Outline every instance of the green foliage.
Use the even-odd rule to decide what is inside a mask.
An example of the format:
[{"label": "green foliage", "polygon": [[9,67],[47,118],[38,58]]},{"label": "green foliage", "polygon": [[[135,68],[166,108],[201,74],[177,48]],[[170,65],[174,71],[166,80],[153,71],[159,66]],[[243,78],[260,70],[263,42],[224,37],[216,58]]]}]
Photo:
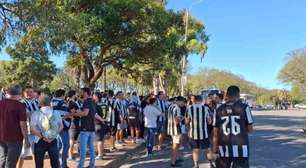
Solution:
[{"label": "green foliage", "polygon": [[49,83],[49,87],[51,91],[55,91],[60,88],[62,88],[68,90],[72,89],[77,90],[79,89],[75,79],[73,78],[69,75],[64,72],[58,72],[54,77],[52,81]]},{"label": "green foliage", "polygon": [[289,83],[288,84],[300,86],[302,91],[306,92],[306,48],[302,48],[304,49],[299,49],[294,51],[289,54],[289,60],[285,66],[282,69],[279,74],[279,80],[285,83]]},{"label": "green foliage", "polygon": [[294,104],[304,102],[306,102],[306,93],[303,92],[300,86],[296,85],[293,85],[291,89],[290,95],[292,96],[292,100]]},{"label": "green foliage", "polygon": [[199,94],[202,89],[220,89],[224,91],[231,85],[236,85],[240,87],[242,93],[252,94],[252,95],[256,96],[256,103],[259,105],[274,104],[274,102],[278,99],[284,99],[284,97],[279,90],[270,90],[262,88],[257,86],[253,83],[246,80],[239,76],[229,72],[215,69],[201,69],[197,74],[193,75],[189,75],[189,81],[188,86],[189,92],[195,94]]}]

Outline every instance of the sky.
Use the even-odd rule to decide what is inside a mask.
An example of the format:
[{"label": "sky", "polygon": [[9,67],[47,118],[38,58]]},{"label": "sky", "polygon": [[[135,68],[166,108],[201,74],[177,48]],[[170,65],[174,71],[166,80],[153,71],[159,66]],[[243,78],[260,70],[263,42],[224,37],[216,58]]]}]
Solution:
[{"label": "sky", "polygon": [[[199,55],[189,55],[189,63],[191,67],[191,73],[195,73],[202,68],[215,68],[229,71],[257,84],[259,86],[269,88],[289,88],[277,80],[277,76],[280,70],[288,59],[288,53],[293,50],[306,46],[306,0],[205,0],[191,8],[192,15],[201,21],[206,25],[206,32],[210,37],[208,45],[208,50],[202,63]],[[183,10],[190,7],[191,4],[198,0],[168,0],[167,8],[177,10]],[[52,59],[59,67],[63,66],[64,58],[52,57]],[[9,57],[2,52],[0,55],[0,59],[6,59]]]},{"label": "sky", "polygon": [[[192,7],[191,11],[194,16],[203,22],[206,26],[206,31],[210,38],[207,53],[202,63],[199,56],[190,56],[189,60],[192,67],[192,72],[196,72],[201,68],[207,67],[212,68],[223,69],[242,76],[246,79],[256,83],[257,85],[268,88],[278,88],[289,87],[277,81],[277,76],[280,70],[288,59],[288,53],[295,49],[304,47],[306,44],[306,15],[305,11],[306,7],[306,0],[205,0],[202,2]],[[168,0],[168,8],[179,10],[189,8],[191,4],[198,0]]]}]

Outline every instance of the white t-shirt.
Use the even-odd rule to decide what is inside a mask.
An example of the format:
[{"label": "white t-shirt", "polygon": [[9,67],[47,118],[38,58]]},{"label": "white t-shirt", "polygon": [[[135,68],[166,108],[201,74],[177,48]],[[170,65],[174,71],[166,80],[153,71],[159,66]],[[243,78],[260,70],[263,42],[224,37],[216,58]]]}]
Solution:
[{"label": "white t-shirt", "polygon": [[157,128],[157,117],[162,114],[162,112],[158,110],[159,109],[152,105],[147,105],[144,109],[145,123],[145,127],[148,128]]}]

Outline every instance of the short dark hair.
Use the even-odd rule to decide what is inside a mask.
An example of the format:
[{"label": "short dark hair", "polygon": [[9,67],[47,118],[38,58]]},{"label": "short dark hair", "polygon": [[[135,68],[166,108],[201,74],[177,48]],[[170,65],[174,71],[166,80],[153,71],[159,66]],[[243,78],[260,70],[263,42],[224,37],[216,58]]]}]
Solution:
[{"label": "short dark hair", "polygon": [[123,92],[122,91],[118,91],[116,94],[117,97],[119,94],[123,94]]},{"label": "short dark hair", "polygon": [[108,90],[108,96],[114,96],[114,91],[112,90]]},{"label": "short dark hair", "polygon": [[91,95],[91,91],[90,88],[86,87],[80,89],[82,90],[82,91],[87,93],[88,97],[89,96]]},{"label": "short dark hair", "polygon": [[54,96],[57,97],[61,97],[65,95],[65,90],[63,89],[58,89],[57,91],[56,89]]},{"label": "short dark hair", "polygon": [[178,96],[178,98],[177,96],[175,100],[178,101],[185,101],[186,99],[182,96]]},{"label": "short dark hair", "polygon": [[159,96],[164,93],[163,91],[159,91],[157,95],[158,96]]},{"label": "short dark hair", "polygon": [[229,87],[228,87],[226,95],[228,96],[226,97],[232,97],[230,98],[235,97],[239,97],[240,95],[240,90],[238,86],[234,85],[233,85]]},{"label": "short dark hair", "polygon": [[97,92],[94,93],[94,95],[96,95],[100,101],[102,98],[102,94],[101,93],[97,91]]},{"label": "short dark hair", "polygon": [[67,97],[72,98],[75,94],[76,96],[76,91],[74,90],[70,90],[69,92],[68,90]]},{"label": "short dark hair", "polygon": [[137,96],[137,92],[133,91],[135,92],[132,92],[132,94],[133,96]]},{"label": "short dark hair", "polygon": [[155,103],[157,99],[155,98],[149,98],[149,102],[147,102],[151,105]]},{"label": "short dark hair", "polygon": [[11,86],[8,90],[8,94],[14,96],[21,95],[22,93],[22,87],[19,85],[15,85]]},{"label": "short dark hair", "polygon": [[203,100],[203,99],[201,95],[195,95],[194,97],[196,102],[197,101],[198,102]]},{"label": "short dark hair", "polygon": [[33,87],[29,85],[28,85],[24,87],[23,91],[25,91],[27,89],[33,89]]}]

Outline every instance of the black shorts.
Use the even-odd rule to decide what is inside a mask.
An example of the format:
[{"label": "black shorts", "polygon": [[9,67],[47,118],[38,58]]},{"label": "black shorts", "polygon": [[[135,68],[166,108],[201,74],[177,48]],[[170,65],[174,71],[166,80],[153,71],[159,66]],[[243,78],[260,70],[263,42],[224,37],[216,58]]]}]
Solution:
[{"label": "black shorts", "polygon": [[191,139],[190,138],[189,143],[192,149],[208,149],[209,147],[209,139],[201,140],[195,140]]},{"label": "black shorts", "polygon": [[71,128],[69,131],[70,139],[74,141],[77,141],[80,133],[80,130],[76,128]]},{"label": "black shorts", "polygon": [[96,127],[95,135],[96,133],[96,140],[98,141],[100,141],[104,140],[105,135],[107,134],[109,130],[109,126],[105,124],[96,124],[95,128]]},{"label": "black shorts", "polygon": [[[216,164],[217,167],[219,168],[249,168],[249,159],[247,158],[226,158],[222,157],[222,158],[217,159]],[[232,167],[231,166],[232,164]]]},{"label": "black shorts", "polygon": [[128,119],[128,125],[131,129],[131,127],[139,129],[140,127],[140,122],[136,119]]}]

